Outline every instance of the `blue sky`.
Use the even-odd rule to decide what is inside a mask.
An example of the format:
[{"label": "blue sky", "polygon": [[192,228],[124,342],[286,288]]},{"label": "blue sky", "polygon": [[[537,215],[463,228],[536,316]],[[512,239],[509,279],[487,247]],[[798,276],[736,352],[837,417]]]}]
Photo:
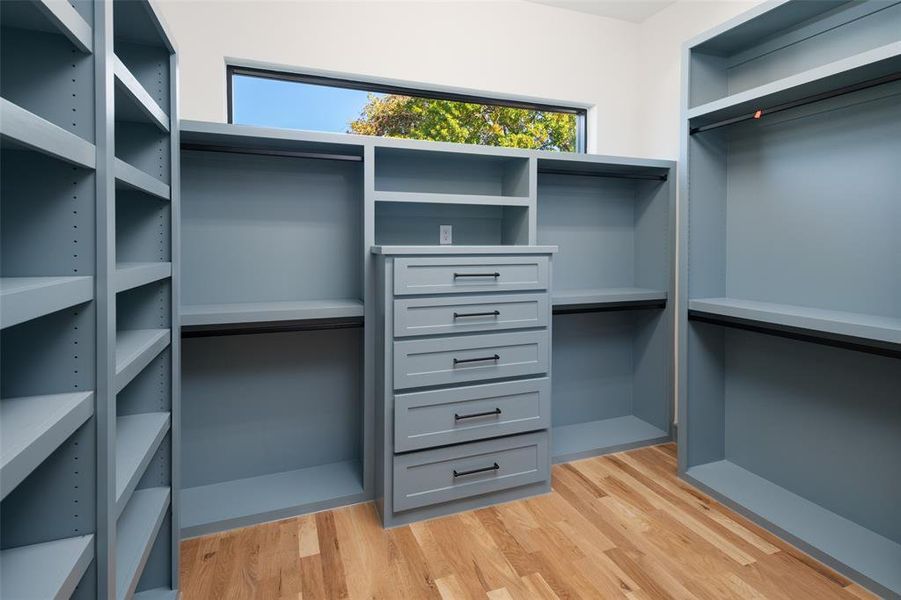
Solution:
[{"label": "blue sky", "polygon": [[235,123],[264,126],[336,132],[347,132],[349,122],[357,118],[367,100],[368,92],[255,77],[235,75],[233,79],[233,107]]}]

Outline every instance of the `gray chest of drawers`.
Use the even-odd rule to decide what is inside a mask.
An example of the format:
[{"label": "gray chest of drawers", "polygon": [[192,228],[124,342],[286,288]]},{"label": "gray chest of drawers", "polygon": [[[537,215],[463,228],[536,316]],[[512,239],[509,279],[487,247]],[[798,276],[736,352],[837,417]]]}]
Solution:
[{"label": "gray chest of drawers", "polygon": [[374,246],[377,263],[376,370],[376,495],[384,525],[392,526],[550,491],[551,347],[551,259],[556,246],[414,247]]}]

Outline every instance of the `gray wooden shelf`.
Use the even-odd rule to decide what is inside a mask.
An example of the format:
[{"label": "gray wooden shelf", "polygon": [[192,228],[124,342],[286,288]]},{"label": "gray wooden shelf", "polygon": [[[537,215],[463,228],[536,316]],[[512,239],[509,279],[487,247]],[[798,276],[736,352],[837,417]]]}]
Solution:
[{"label": "gray wooden shelf", "polygon": [[67,0],[32,0],[28,2],[3,2],[10,6],[4,6],[3,23],[6,26],[30,30],[59,33],[65,36],[80,52],[91,53],[93,45],[93,32],[91,26],[76,10]]},{"label": "gray wooden shelf", "polygon": [[169,345],[171,338],[171,333],[169,329],[140,329],[138,330],[124,330],[117,332],[116,341],[116,357],[115,390],[117,394],[158,355]]},{"label": "gray wooden shelf", "polygon": [[116,157],[114,164],[114,171],[117,187],[123,186],[143,192],[161,199],[170,200],[170,186],[155,177]]},{"label": "gray wooden shelf", "polygon": [[136,490],[118,520],[116,527],[116,597],[120,600],[131,597],[134,592],[170,504],[170,490],[167,486]]},{"label": "gray wooden shelf", "polygon": [[494,206],[514,206],[527,207],[531,204],[529,197],[494,195],[441,193],[408,192],[400,191],[386,191],[376,190],[373,194],[374,202],[415,203],[465,205]]},{"label": "gray wooden shelf", "polygon": [[841,88],[858,84],[896,73],[901,69],[901,42],[895,42],[851,56],[735,94],[688,109],[687,117],[692,127],[701,127],[705,125],[746,115],[750,115],[760,108],[765,116],[767,108],[799,100]]},{"label": "gray wooden shelf", "polygon": [[722,460],[688,468],[685,476],[733,508],[775,529],[784,537],[815,557],[832,565],[839,563],[855,571],[866,584],[876,583],[884,590],[901,590],[901,545],[799,496],[727,460]]},{"label": "gray wooden shelf", "polygon": [[118,57],[114,57],[114,73],[116,86],[115,103],[115,112],[116,120],[149,123],[165,132],[169,132],[169,118],[165,111],[161,108],[123,62]]},{"label": "gray wooden shelf", "polygon": [[124,509],[154,454],[170,428],[170,414],[166,412],[120,416],[116,420],[116,515],[120,514]]},{"label": "gray wooden shelf", "polygon": [[371,253],[378,255],[436,255],[465,253],[469,254],[498,255],[509,254],[513,252],[520,254],[540,254],[555,253],[559,250],[557,245],[504,246],[496,245],[421,245],[373,245],[370,249]]},{"label": "gray wooden shelf", "polygon": [[166,588],[155,588],[135,593],[132,600],[177,600],[179,596],[179,591]]},{"label": "gray wooden shelf", "polygon": [[632,287],[560,290],[552,292],[552,300],[554,308],[580,308],[584,307],[629,306],[652,304],[665,304],[667,297],[667,291],[646,288]]},{"label": "gray wooden shelf", "polygon": [[0,137],[4,143],[40,152],[47,155],[85,168],[94,169],[96,162],[95,145],[68,131],[3,98],[0,98]]},{"label": "gray wooden shelf", "polygon": [[0,554],[0,597],[11,600],[31,600],[66,599],[71,596],[94,558],[94,535],[80,536],[3,550]]},{"label": "gray wooden shelf", "polygon": [[181,306],[181,326],[191,326],[288,321],[307,321],[329,319],[362,318],[364,312],[363,301],[354,299],[264,302],[197,305]]},{"label": "gray wooden shelf", "polygon": [[94,411],[93,391],[35,396],[4,398],[0,402],[0,498],[4,498],[83,424],[92,416]]},{"label": "gray wooden shelf", "polygon": [[0,304],[3,308],[0,312],[0,328],[5,328],[53,313],[57,311],[90,301],[94,296],[94,279],[90,276],[65,277],[0,277]]},{"label": "gray wooden shelf", "polygon": [[694,315],[701,315],[754,322],[762,325],[803,331],[815,336],[848,338],[865,343],[875,342],[901,345],[901,318],[896,318],[783,304],[728,298],[704,298],[689,300],[688,309]]},{"label": "gray wooden shelf", "polygon": [[254,523],[285,518],[306,512],[312,512],[364,500],[360,462],[348,461],[314,466],[308,468],[182,489],[181,498],[181,530],[183,538],[243,526]]},{"label": "gray wooden shelf", "polygon": [[552,457],[554,462],[565,462],[637,447],[667,442],[672,438],[668,433],[634,416],[629,415],[607,419],[554,427],[552,431]]},{"label": "gray wooden shelf", "polygon": [[170,262],[127,262],[127,263],[116,263],[115,286],[115,290],[117,293],[145,285],[171,277],[172,268]]}]

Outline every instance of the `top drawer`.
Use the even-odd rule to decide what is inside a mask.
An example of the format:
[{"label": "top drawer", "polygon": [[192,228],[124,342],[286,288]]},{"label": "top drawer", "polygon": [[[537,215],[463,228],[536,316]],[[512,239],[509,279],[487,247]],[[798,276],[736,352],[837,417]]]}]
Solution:
[{"label": "top drawer", "polygon": [[530,290],[547,290],[549,282],[548,256],[509,256],[505,257],[438,257],[396,258],[394,262],[394,294],[399,295]]}]

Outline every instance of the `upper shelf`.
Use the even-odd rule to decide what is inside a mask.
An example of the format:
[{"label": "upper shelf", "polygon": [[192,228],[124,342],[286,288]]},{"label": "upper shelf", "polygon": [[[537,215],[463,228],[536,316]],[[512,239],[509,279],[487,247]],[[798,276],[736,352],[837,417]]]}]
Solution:
[{"label": "upper shelf", "polygon": [[579,289],[569,290],[555,290],[552,295],[553,306],[555,310],[561,309],[612,308],[647,307],[660,307],[665,306],[667,298],[667,292],[663,290],[633,287],[619,288]]},{"label": "upper shelf", "polygon": [[364,310],[362,301],[355,299],[333,299],[327,300],[262,302],[196,305],[186,305],[181,307],[181,326],[198,326],[290,321],[304,321],[334,319],[363,318]]},{"label": "upper shelf", "polygon": [[838,91],[896,76],[901,70],[901,42],[895,42],[814,68],[738,93],[691,108],[686,112],[692,131],[733,119],[751,118],[759,109],[763,117],[767,116],[767,111],[790,103],[815,100],[822,95],[831,95]]},{"label": "upper shelf", "polygon": [[5,144],[8,143],[43,153],[57,159],[63,160],[85,168],[94,169],[96,164],[95,146],[77,135],[69,132],[56,125],[5,99],[0,97],[0,136]]},{"label": "upper shelf", "polygon": [[668,179],[670,171],[675,165],[673,161],[641,159],[630,159],[619,157],[544,152],[537,160],[537,170],[539,175],[560,175],[619,178],[664,181]]},{"label": "upper shelf", "polygon": [[901,318],[888,317],[848,312],[730,298],[705,298],[689,300],[688,309],[693,316],[701,315],[716,318],[749,321],[770,328],[794,330],[818,337],[844,339],[870,345],[901,347]]},{"label": "upper shelf", "polygon": [[135,189],[159,198],[166,200],[170,200],[170,186],[143,171],[116,157],[114,164],[114,173],[117,185],[123,185],[128,188]]},{"label": "upper shelf", "polygon": [[30,30],[59,33],[65,36],[80,51],[87,53],[92,52],[93,33],[90,25],[67,0],[31,0],[16,2],[0,2],[2,6],[2,21],[4,26]]},{"label": "upper shelf", "polygon": [[93,414],[93,392],[76,392],[49,395],[6,398],[0,400],[0,499],[10,492],[49,456]]},{"label": "upper shelf", "polygon": [[2,306],[0,313],[0,328],[8,327],[92,300],[94,295],[94,279],[90,276],[64,277],[8,277],[0,278],[0,302]]},{"label": "upper shelf", "polygon": [[115,110],[116,120],[140,122],[144,123],[148,122],[165,132],[170,131],[169,118],[165,111],[161,108],[123,62],[118,57],[114,57],[114,72],[116,85],[115,102]]},{"label": "upper shelf", "polygon": [[0,554],[0,597],[10,599],[29,599],[70,598],[94,557],[94,535],[84,535],[70,538],[3,550]]},{"label": "upper shelf", "polygon": [[468,204],[502,206],[529,206],[530,202],[528,197],[493,195],[412,192],[390,191],[374,191],[373,196],[374,201],[379,202],[414,203],[443,204]]}]

